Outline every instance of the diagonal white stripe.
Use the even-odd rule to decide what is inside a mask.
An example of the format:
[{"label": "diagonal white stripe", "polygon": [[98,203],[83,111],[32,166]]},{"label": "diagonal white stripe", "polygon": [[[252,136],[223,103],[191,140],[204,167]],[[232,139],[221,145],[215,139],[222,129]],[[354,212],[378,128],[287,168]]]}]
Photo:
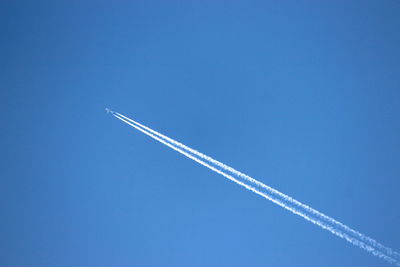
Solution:
[{"label": "diagonal white stripe", "polygon": [[[395,259],[399,254],[391,249],[384,246],[373,239],[366,236],[337,221],[330,217],[260,182],[251,177],[236,170],[199,152],[155,131],[150,128],[139,123],[118,113],[111,113],[115,117],[147,135],[202,165],[218,173],[232,181],[261,196],[284,208],[314,224],[342,238],[356,246],[361,248],[389,262],[400,266],[400,261]],[[209,162],[208,163],[194,156],[195,155]],[[221,167],[224,171],[217,169],[216,166]],[[212,167],[209,163],[216,165]],[[229,171],[232,175],[225,173]],[[240,178],[245,181],[239,181]],[[236,178],[231,175],[238,176]]]}]

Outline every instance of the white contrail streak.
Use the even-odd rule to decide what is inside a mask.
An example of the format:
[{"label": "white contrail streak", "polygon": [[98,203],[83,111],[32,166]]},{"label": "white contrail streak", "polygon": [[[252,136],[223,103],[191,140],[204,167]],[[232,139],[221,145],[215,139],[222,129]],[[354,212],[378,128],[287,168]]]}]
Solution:
[{"label": "white contrail streak", "polygon": [[355,236],[364,242],[372,246],[381,250],[386,254],[391,255],[398,257],[400,256],[397,252],[395,252],[390,248],[386,247],[370,237],[366,236],[355,230],[332,218],[312,208],[307,205],[296,200],[261,182],[260,182],[249,176],[236,170],[235,169],[220,162],[200,152],[166,136],[117,112],[114,113],[125,119],[161,138],[205,160],[231,173],[251,182],[258,186],[262,187],[266,190],[271,194],[276,195],[286,201],[299,208],[303,209],[312,214],[316,216],[330,224],[334,225],[336,228],[340,228],[342,231]]},{"label": "white contrail streak", "polygon": [[[258,181],[253,178],[234,169],[201,153],[151,129],[139,123],[116,112],[112,112],[112,115],[131,126],[176,151],[186,156],[204,166],[243,186],[247,189],[251,191],[300,216],[310,222],[319,226],[324,229],[369,252],[376,256],[381,258],[389,262],[400,266],[399,259],[394,259],[400,255],[391,249],[386,247],[374,240],[360,233],[324,214],[274,189]],[[201,158],[216,166],[212,166],[196,157]],[[221,170],[216,168],[217,165],[224,170]],[[229,171],[232,175],[225,173]],[[237,180],[240,178],[246,181]],[[239,176],[236,178],[231,175]]]}]

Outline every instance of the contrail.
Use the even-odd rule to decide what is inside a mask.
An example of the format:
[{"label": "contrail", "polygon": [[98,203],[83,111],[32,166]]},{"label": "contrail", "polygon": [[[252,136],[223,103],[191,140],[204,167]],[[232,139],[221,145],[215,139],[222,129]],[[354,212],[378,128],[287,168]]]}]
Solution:
[{"label": "contrail", "polygon": [[[247,175],[240,172],[226,165],[183,144],[157,132],[148,127],[141,124],[121,114],[108,110],[112,115],[131,126],[158,141],[204,166],[218,173],[251,191],[300,216],[310,222],[319,226],[324,229],[369,252],[376,256],[396,265],[400,266],[399,254],[391,249],[386,247],[374,240],[360,233],[324,214],[264,184]],[[216,166],[209,165],[206,161]],[[215,167],[217,166],[224,170],[221,170]],[[246,181],[237,180],[241,178]],[[236,178],[231,175],[238,176]],[[204,159],[204,161],[197,157]]]},{"label": "contrail", "polygon": [[386,247],[370,237],[366,236],[355,230],[332,218],[312,208],[307,205],[302,203],[271,187],[262,183],[247,175],[238,171],[233,168],[222,163],[200,152],[166,136],[117,112],[115,114],[127,120],[161,138],[209,162],[231,173],[251,182],[258,186],[263,188],[273,195],[276,195],[286,201],[290,203],[298,208],[303,209],[312,214],[316,216],[330,224],[333,224],[336,228],[340,228],[342,231],[355,236],[364,242],[372,246],[381,250],[386,254],[391,255],[398,257],[400,256],[400,254],[394,251],[390,248]]}]

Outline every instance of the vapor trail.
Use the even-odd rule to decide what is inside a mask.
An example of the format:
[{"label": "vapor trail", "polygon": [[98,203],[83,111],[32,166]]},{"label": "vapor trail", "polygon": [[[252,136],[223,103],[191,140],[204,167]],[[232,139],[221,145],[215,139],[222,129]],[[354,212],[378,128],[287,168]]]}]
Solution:
[{"label": "vapor trail", "polygon": [[316,216],[330,224],[331,224],[345,232],[358,238],[364,242],[382,251],[386,254],[391,256],[400,257],[400,254],[385,246],[381,244],[375,240],[369,237],[330,217],[326,215],[321,212],[314,209],[305,204],[300,202],[281,192],[245,174],[238,171],[233,168],[222,163],[200,152],[181,143],[158,132],[115,111],[115,114],[150,132],[155,135],[199,157],[233,174],[251,182],[258,186],[263,188],[273,195],[276,195],[292,205],[304,210]]},{"label": "vapor trail", "polygon": [[[184,155],[202,165],[218,173],[232,181],[290,211],[302,217],[308,221],[319,226],[324,229],[369,252],[376,256],[396,265],[400,266],[400,261],[396,258],[399,254],[391,249],[384,246],[372,239],[331,218],[316,210],[266,185],[245,174],[242,173],[214,159],[180,143],[139,123],[116,112],[112,112],[112,115],[131,126],[176,151]],[[215,165],[213,166],[194,156],[195,155]],[[216,169],[217,165],[224,170]],[[232,175],[227,174],[225,171],[229,171]],[[246,181],[237,180],[240,178]],[[231,175],[239,176],[236,178]]]}]

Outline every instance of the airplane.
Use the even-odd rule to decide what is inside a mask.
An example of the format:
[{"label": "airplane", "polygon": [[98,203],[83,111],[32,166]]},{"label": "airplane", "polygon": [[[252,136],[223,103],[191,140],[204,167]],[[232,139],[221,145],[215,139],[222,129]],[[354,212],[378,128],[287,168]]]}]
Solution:
[{"label": "airplane", "polygon": [[109,113],[114,114],[114,113],[111,109],[107,108],[104,109],[108,112],[106,113]]}]

